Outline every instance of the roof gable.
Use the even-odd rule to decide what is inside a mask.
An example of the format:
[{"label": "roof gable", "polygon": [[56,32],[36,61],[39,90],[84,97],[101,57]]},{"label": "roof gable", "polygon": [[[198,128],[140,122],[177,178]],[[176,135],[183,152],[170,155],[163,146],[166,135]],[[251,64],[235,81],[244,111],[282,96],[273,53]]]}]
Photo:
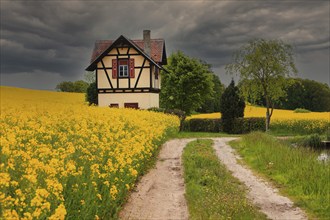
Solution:
[{"label": "roof gable", "polygon": [[163,39],[151,39],[151,56],[147,55],[143,50],[144,46],[144,41],[142,40],[130,40],[125,37],[122,34],[118,39],[114,41],[112,40],[104,40],[96,41],[92,55],[90,64],[86,69],[87,71],[91,71],[95,70],[96,66],[96,64],[116,46],[123,46],[121,47],[129,46],[131,45],[145,57],[150,61],[160,68],[159,64],[166,64],[167,62],[165,47],[165,43]]}]

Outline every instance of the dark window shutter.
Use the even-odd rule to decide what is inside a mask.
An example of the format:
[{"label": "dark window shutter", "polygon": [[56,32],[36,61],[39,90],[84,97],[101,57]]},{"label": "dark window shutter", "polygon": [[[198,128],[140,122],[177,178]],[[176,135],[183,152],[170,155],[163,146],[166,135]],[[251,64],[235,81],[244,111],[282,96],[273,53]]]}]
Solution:
[{"label": "dark window shutter", "polygon": [[130,74],[130,78],[134,78],[135,76],[135,72],[134,59],[129,59],[129,64],[130,72],[129,70]]},{"label": "dark window shutter", "polygon": [[112,59],[112,78],[117,78],[117,59]]}]

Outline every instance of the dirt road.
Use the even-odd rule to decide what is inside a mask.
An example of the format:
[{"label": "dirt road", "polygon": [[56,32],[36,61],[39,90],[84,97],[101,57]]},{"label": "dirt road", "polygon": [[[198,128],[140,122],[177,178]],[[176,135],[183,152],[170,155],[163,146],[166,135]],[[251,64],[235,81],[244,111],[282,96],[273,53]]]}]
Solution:
[{"label": "dirt road", "polygon": [[[183,150],[187,143],[196,139],[177,139],[166,142],[162,147],[155,168],[145,175],[138,184],[135,191],[131,195],[127,203],[119,215],[121,219],[188,219],[188,208],[184,196],[185,190],[183,176],[183,171],[181,157]],[[265,213],[270,219],[307,219],[305,214],[301,209],[294,207],[292,201],[285,197],[279,195],[275,189],[264,181],[257,177],[247,168],[237,163],[238,156],[234,154],[234,150],[225,143],[236,138],[213,138],[214,143],[214,147],[219,158],[224,165],[232,172],[234,176],[247,186],[249,190],[248,196],[251,201],[259,207],[261,211]]]},{"label": "dirt road", "polygon": [[214,147],[216,151],[217,155],[220,160],[232,173],[232,175],[245,184],[249,190],[248,195],[249,199],[264,213],[271,219],[291,219],[289,220],[298,219],[307,219],[306,215],[300,208],[294,207],[293,202],[286,197],[282,196],[278,194],[278,190],[273,187],[269,184],[253,174],[250,169],[237,163],[240,158],[238,155],[234,154],[234,150],[227,144],[227,142],[236,138],[218,138],[214,140]]},{"label": "dirt road", "polygon": [[190,140],[184,139],[175,139],[167,142],[163,145],[158,157],[156,167],[143,177],[137,186],[136,191],[132,193],[127,204],[124,207],[120,214],[120,219],[188,219],[188,210],[184,195],[185,191],[181,158],[183,149]]}]

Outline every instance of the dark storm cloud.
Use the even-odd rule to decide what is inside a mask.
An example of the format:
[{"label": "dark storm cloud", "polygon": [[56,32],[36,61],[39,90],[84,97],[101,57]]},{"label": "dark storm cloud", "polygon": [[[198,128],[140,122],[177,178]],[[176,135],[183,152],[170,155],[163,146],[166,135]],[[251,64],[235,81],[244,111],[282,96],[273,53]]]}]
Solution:
[{"label": "dark storm cloud", "polygon": [[[1,1],[1,83],[4,84],[37,88],[41,83],[46,88],[52,89],[59,81],[68,80],[76,80],[82,77],[85,68],[89,63],[91,53],[95,40],[104,39],[115,39],[122,34],[132,39],[142,39],[142,29],[151,29],[152,38],[165,38],[168,55],[173,51],[181,50],[191,56],[197,57],[211,63],[218,74],[224,75],[224,65],[229,62],[232,52],[248,41],[255,38],[280,39],[295,46],[297,54],[297,65],[302,77],[324,81],[328,81],[329,63],[329,1],[176,1],[52,1]],[[27,78],[32,82],[26,85]]]}]

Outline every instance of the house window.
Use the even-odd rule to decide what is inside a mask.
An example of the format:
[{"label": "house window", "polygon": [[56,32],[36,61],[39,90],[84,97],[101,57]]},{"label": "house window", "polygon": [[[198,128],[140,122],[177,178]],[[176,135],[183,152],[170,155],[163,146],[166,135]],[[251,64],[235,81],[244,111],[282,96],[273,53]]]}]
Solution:
[{"label": "house window", "polygon": [[119,60],[119,77],[124,78],[124,77],[128,77],[129,76],[128,73],[129,75],[128,70],[128,60]]},{"label": "house window", "polygon": [[138,103],[124,103],[124,107],[127,108],[139,109],[139,107]]},{"label": "house window", "polygon": [[117,103],[112,103],[108,106],[111,108],[119,108],[119,104]]}]

